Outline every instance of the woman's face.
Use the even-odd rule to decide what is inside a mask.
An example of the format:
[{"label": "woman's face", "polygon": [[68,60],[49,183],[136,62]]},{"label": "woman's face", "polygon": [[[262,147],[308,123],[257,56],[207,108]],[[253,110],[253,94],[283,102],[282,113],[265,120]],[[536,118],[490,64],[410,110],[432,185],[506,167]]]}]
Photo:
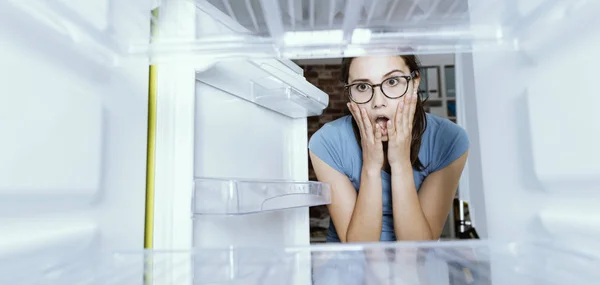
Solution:
[{"label": "woman's face", "polygon": [[371,91],[368,85],[355,83],[368,83],[373,85],[383,83],[383,87],[389,97],[395,97],[400,95],[406,90],[405,96],[392,99],[385,96],[380,87],[373,87],[373,96],[370,101],[362,104],[356,104],[360,108],[364,108],[368,115],[374,130],[375,124],[380,124],[382,131],[382,140],[387,142],[387,120],[393,120],[399,103],[404,100],[406,94],[413,94],[419,83],[419,78],[414,78],[405,84],[402,78],[396,76],[409,75],[411,72],[401,56],[374,56],[372,57],[359,57],[352,60],[349,70],[348,84],[356,84],[351,88],[352,96],[356,98],[364,98],[368,99]]}]

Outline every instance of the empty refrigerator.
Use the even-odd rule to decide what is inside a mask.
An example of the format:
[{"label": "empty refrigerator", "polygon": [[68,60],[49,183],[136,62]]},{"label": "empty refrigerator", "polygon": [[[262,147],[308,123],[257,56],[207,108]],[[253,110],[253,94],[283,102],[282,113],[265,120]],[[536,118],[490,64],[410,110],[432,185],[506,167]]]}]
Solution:
[{"label": "empty refrigerator", "polygon": [[[43,1],[28,0],[0,2],[0,27],[5,38],[2,47],[0,125],[4,138],[0,143],[0,269],[0,280],[20,284],[141,284],[146,279],[163,284],[207,284],[221,281],[232,284],[332,284],[366,280],[367,284],[545,284],[562,283],[591,284],[597,277],[598,252],[593,249],[597,234],[597,209],[600,152],[596,151],[600,126],[592,113],[600,98],[593,93],[600,38],[594,31],[600,6],[596,1],[533,0],[529,1],[462,0],[448,1],[339,1],[264,0],[258,1],[146,0]],[[307,181],[306,116],[318,116],[328,104],[327,95],[307,82],[291,59],[393,54],[457,53],[464,75],[457,87],[458,116],[477,147],[472,149],[461,187],[468,180],[469,200],[477,227],[485,229],[486,241],[406,243],[308,245],[308,206],[329,204],[327,185]],[[258,195],[280,190],[284,194],[258,198],[260,207],[243,211],[246,194]],[[149,64],[155,65],[156,79],[148,82]],[[148,119],[157,121],[154,129],[148,129]],[[156,89],[155,97],[148,97],[148,89]],[[254,181],[254,186],[244,187],[244,181]]]}]

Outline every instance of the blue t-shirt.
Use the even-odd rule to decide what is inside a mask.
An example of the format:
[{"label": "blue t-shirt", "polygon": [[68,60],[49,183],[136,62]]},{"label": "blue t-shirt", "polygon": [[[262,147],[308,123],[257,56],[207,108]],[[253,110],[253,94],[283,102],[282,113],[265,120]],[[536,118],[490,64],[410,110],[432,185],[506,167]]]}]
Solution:
[{"label": "blue t-shirt", "polygon": [[[348,177],[357,191],[359,190],[362,166],[362,152],[359,144],[355,137],[352,126],[352,116],[348,115],[327,123],[311,136],[308,147],[313,153],[330,166]],[[421,162],[425,167],[423,171],[413,170],[414,180],[417,192],[426,177],[430,174],[445,167],[465,153],[469,147],[468,137],[464,129],[447,119],[426,113],[427,127],[422,138],[420,150],[418,155]],[[391,183],[391,177],[389,173],[382,171],[382,194],[383,212],[381,241],[396,241],[392,212]],[[332,220],[326,237],[328,242],[340,242]]]}]

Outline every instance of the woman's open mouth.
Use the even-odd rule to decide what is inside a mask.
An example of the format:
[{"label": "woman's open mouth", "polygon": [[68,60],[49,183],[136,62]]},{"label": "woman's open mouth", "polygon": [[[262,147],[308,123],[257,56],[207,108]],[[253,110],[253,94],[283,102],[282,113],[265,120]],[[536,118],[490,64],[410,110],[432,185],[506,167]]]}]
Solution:
[{"label": "woman's open mouth", "polygon": [[387,129],[387,122],[390,120],[385,116],[379,116],[375,118],[375,123],[379,125],[382,132],[382,135],[387,135],[388,130]]}]

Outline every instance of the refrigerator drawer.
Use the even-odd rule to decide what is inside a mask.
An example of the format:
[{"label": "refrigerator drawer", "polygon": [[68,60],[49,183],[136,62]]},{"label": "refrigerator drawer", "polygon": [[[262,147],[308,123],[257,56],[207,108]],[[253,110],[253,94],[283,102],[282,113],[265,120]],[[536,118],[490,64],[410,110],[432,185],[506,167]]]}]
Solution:
[{"label": "refrigerator drawer", "polygon": [[232,215],[245,214],[301,207],[308,207],[329,204],[331,201],[329,184],[312,181],[261,180],[243,180],[229,179],[198,178],[194,180],[193,215],[214,214]]}]

